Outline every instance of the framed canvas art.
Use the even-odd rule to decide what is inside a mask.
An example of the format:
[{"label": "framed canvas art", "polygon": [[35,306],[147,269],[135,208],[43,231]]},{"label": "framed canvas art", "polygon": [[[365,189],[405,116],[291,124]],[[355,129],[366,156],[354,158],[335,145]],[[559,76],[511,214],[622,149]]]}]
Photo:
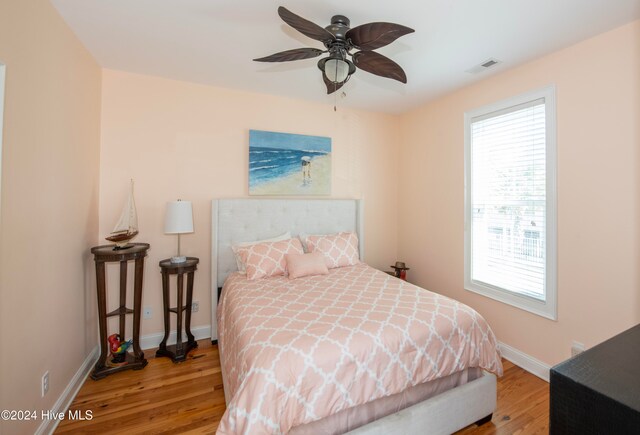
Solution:
[{"label": "framed canvas art", "polygon": [[332,147],[331,138],[326,137],[250,130],[249,135],[249,195],[331,195],[331,153]]}]

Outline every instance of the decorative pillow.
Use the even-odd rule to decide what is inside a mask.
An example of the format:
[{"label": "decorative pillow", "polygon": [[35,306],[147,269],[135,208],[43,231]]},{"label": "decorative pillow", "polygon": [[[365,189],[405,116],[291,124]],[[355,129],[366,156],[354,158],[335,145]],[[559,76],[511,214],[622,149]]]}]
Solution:
[{"label": "decorative pillow", "polygon": [[328,274],[329,272],[322,253],[317,252],[315,253],[298,254],[292,253],[286,255],[287,269],[289,276],[289,280],[306,276]]},{"label": "decorative pillow", "polygon": [[238,247],[237,251],[246,267],[247,279],[252,280],[273,276],[285,274],[287,264],[286,259],[286,255],[290,253],[302,254],[303,251],[300,239],[294,238],[280,241],[260,243],[244,247]]},{"label": "decorative pillow", "polygon": [[328,268],[334,268],[359,264],[358,239],[356,233],[346,232],[342,232],[334,235],[312,235],[306,237],[306,244],[309,252],[318,252],[323,254],[325,258],[325,262]]},{"label": "decorative pillow", "polygon": [[236,243],[231,246],[233,252],[236,260],[238,271],[243,274],[246,274],[246,265],[238,254],[237,249],[241,247],[245,247],[261,243],[279,241],[284,240],[291,239],[291,235],[290,232],[287,232],[275,237],[262,240],[253,241]]}]

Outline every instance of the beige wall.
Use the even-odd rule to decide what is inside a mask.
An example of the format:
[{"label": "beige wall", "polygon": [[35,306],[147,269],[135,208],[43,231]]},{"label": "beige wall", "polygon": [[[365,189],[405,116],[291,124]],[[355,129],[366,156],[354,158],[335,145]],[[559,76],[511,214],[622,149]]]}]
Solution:
[{"label": "beige wall", "polygon": [[[195,233],[182,236],[182,252],[186,255],[200,257],[201,263],[195,277],[194,300],[200,301],[200,312],[194,315],[192,326],[210,325],[210,200],[219,197],[242,197],[248,195],[248,130],[253,129],[327,136],[333,139],[333,197],[365,198],[366,261],[375,266],[384,267],[395,261],[397,240],[396,180],[399,121],[397,117],[340,108],[334,113],[333,107],[284,98],[230,90],[121,72],[107,70],[103,72],[100,215],[100,237],[107,235],[115,225],[126,197],[129,178],[134,178],[140,233],[134,241],[151,243],[145,271],[143,305],[152,307],[154,318],[142,322],[142,335],[162,332],[160,260],[175,254],[177,237],[163,234],[165,202],[179,198],[193,201]],[[111,300],[113,304],[117,293],[117,270],[109,270]]]},{"label": "beige wall", "polygon": [[[582,42],[449,95],[404,115],[402,119],[403,142],[401,156],[399,222],[399,256],[411,266],[410,278],[422,286],[455,298],[473,307],[486,317],[501,341],[549,364],[568,358],[572,339],[592,346],[640,321],[640,22],[636,22]],[[554,83],[557,89],[558,199],[558,321],[554,322],[470,292],[463,289],[464,254],[464,143],[463,116],[465,111]]]},{"label": "beige wall", "polygon": [[[7,64],[3,155],[2,160],[0,251],[0,409],[50,409],[97,342],[94,290],[88,248],[97,242],[98,224],[98,191],[101,70],[47,0],[11,1],[1,0],[0,5],[0,62]],[[0,433],[33,433],[39,421],[16,423],[0,422]],[[41,377],[47,369],[50,373],[50,391],[43,399],[40,393]]]},{"label": "beige wall", "polygon": [[[410,264],[410,280],[478,308],[493,326],[500,340],[552,365],[568,356],[571,339],[592,345],[640,321],[640,91],[640,22],[625,26],[454,93],[399,117],[339,108],[335,114],[330,106],[100,69],[46,0],[0,1],[0,62],[7,64],[0,235],[0,409],[50,409],[97,341],[94,271],[88,250],[113,228],[126,196],[129,178],[134,178],[141,233],[136,240],[152,244],[146,266],[143,304],[153,308],[153,318],[142,322],[143,335],[162,331],[159,260],[174,254],[176,238],[162,233],[165,202],[178,198],[193,200],[196,233],[182,237],[184,253],[202,258],[194,293],[202,308],[194,317],[193,326],[209,325],[210,199],[247,196],[248,129],[259,129],[333,137],[333,197],[363,197],[366,205],[366,258],[373,266],[385,268],[398,258]],[[466,110],[553,83],[557,86],[558,113],[559,235],[559,305],[556,323],[463,290],[463,115]],[[0,433],[31,433],[39,422],[11,425],[0,421]],[[40,376],[48,369],[51,374],[51,391],[40,399]],[[110,302],[115,302],[116,269],[109,268]]]}]

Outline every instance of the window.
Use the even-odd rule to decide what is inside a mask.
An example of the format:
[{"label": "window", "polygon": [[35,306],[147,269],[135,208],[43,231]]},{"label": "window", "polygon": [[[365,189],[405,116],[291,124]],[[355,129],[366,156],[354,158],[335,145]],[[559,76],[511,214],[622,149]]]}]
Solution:
[{"label": "window", "polygon": [[556,199],[555,88],[549,87],[465,113],[465,285],[466,289],[552,319],[556,319]]}]

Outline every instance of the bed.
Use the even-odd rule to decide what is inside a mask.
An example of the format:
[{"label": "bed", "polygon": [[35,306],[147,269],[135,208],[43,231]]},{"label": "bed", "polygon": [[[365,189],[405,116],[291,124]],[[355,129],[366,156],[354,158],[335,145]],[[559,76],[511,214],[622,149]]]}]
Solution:
[{"label": "bed", "polygon": [[[212,201],[212,339],[219,339],[222,373],[227,410],[219,427],[219,433],[280,433],[303,434],[352,432],[362,434],[415,433],[450,433],[491,415],[495,407],[496,393],[495,376],[484,372],[481,368],[500,375],[502,369],[493,334],[482,318],[469,307],[377,271],[363,263],[331,270],[328,275],[306,277],[293,280],[280,276],[251,281],[238,273],[231,247],[232,243],[267,238],[289,230],[293,234],[328,234],[345,231],[359,234],[361,260],[363,252],[362,200],[340,200],[224,199]],[[222,298],[218,306],[218,287],[223,287]]]}]

